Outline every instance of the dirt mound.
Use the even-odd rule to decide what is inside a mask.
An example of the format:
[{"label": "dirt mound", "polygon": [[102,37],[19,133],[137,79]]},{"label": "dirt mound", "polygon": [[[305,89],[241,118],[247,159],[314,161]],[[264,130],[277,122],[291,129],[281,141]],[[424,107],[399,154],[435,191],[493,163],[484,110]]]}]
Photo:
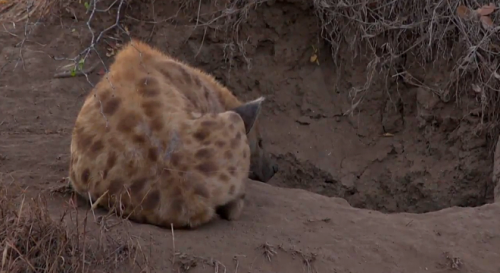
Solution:
[{"label": "dirt mound", "polygon": [[[95,217],[89,212],[86,230],[95,232],[82,232],[80,239],[96,242],[103,235],[109,238],[117,238],[122,241],[122,248],[108,247],[104,256],[97,256],[100,252],[94,251],[95,244],[88,249],[86,262],[94,266],[90,272],[295,272],[444,272],[452,271],[485,273],[498,271],[500,232],[497,228],[500,222],[496,216],[500,211],[500,204],[496,203],[476,208],[451,208],[423,215],[411,214],[384,214],[377,212],[353,208],[343,199],[326,197],[298,189],[284,189],[257,182],[250,182],[248,192],[249,201],[241,219],[236,222],[217,220],[195,231],[170,230],[148,225],[141,225],[108,216],[101,210],[95,211]],[[60,206],[65,200],[57,195],[51,202],[50,212],[56,215],[60,212]],[[102,259],[108,258],[107,268],[90,263],[97,257]],[[129,240],[135,243],[136,248],[125,248]],[[79,221],[72,221],[83,226],[82,216]],[[115,255],[123,258],[116,262]],[[133,262],[139,258],[143,258],[142,262]],[[117,269],[109,265],[122,265]],[[42,272],[67,272],[62,270]],[[127,265],[132,267],[125,271]]]},{"label": "dirt mound", "polygon": [[[460,18],[456,13],[459,4],[440,1],[380,1],[375,4],[361,0],[343,1],[216,1],[212,3],[189,1],[180,3],[119,0],[115,1],[49,2],[35,6],[0,8],[0,12],[17,11],[7,17],[0,15],[6,32],[0,32],[0,110],[0,180],[8,187],[19,185],[31,196],[37,196],[40,190],[54,186],[67,175],[70,135],[74,120],[91,85],[103,75],[116,50],[132,36],[142,39],[214,75],[243,100],[266,96],[262,119],[267,146],[280,165],[280,171],[267,186],[250,180],[250,202],[241,222],[218,221],[196,232],[175,232],[173,243],[171,231],[109,218],[107,225],[91,216],[88,225],[96,225],[96,234],[88,234],[97,243],[103,231],[114,243],[107,250],[134,241],[142,252],[130,256],[141,256],[147,262],[135,266],[163,272],[173,266],[189,272],[206,272],[206,266],[218,271],[287,272],[341,272],[434,271],[457,268],[465,272],[495,272],[499,244],[494,215],[500,208],[495,204],[474,208],[453,208],[422,215],[398,214],[391,215],[351,208],[337,196],[345,199],[351,206],[389,212],[428,212],[454,206],[479,206],[492,202],[499,171],[493,171],[493,148],[498,138],[496,109],[500,84],[496,77],[498,35],[482,27],[480,21]],[[49,212],[56,220],[63,212],[63,198],[56,195],[48,199]],[[324,196],[293,189],[282,189],[273,186],[301,188]],[[496,24],[499,11],[488,15]],[[80,73],[85,70],[85,77],[66,78]],[[25,21],[7,22],[17,16]],[[38,20],[33,19],[36,14],[46,15]]]}]

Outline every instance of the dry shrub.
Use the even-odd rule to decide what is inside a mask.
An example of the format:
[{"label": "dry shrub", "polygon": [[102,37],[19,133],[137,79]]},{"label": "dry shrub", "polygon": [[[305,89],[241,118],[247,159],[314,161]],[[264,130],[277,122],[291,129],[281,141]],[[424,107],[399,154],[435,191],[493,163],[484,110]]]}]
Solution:
[{"label": "dry shrub", "polygon": [[51,6],[56,2],[52,0],[0,0],[0,22],[9,23],[16,23],[29,20],[31,17],[35,21],[39,20],[45,17],[49,13]]},{"label": "dry shrub", "polygon": [[[499,68],[500,38],[498,33],[500,22],[500,12],[496,11],[490,15],[494,26],[491,30],[483,28],[479,20],[466,20],[457,16],[457,9],[461,4],[473,10],[489,3],[489,1],[460,1],[426,0],[397,1],[389,0],[347,0],[343,1],[329,0],[314,0],[314,8],[321,24],[321,35],[331,45],[332,55],[335,59],[342,46],[347,46],[354,56],[365,54],[371,58],[368,81],[364,88],[356,90],[353,95],[363,96],[362,93],[370,86],[370,82],[376,75],[392,78],[396,74],[402,75],[404,80],[414,85],[420,86],[436,94],[445,102],[455,100],[459,102],[463,94],[474,94],[480,106],[482,117],[480,129],[495,129],[499,120],[498,113],[500,82]],[[407,73],[407,68],[419,66],[427,73],[429,68],[435,71],[442,70],[449,76],[432,82],[419,81]]]},{"label": "dry shrub", "polygon": [[[215,11],[209,12],[199,12],[202,2],[193,0],[180,1],[180,6],[193,18],[194,26],[218,31],[224,35],[230,52],[228,60],[237,55],[246,60],[244,45],[246,39],[239,31],[254,9],[264,9],[269,7],[265,3],[274,4],[278,2],[292,3],[304,10],[309,10],[318,18],[319,26],[318,32],[330,47],[332,57],[338,66],[340,53],[351,53],[352,59],[361,56],[371,59],[367,68],[366,83],[349,91],[355,108],[362,100],[374,81],[393,83],[395,79],[402,80],[411,85],[418,86],[436,94],[444,102],[460,102],[465,93],[476,99],[481,119],[478,129],[498,135],[496,128],[500,119],[498,110],[500,85],[499,57],[500,49],[500,12],[497,8],[493,13],[489,14],[493,27],[489,29],[483,27],[479,19],[465,19],[457,15],[460,4],[472,10],[488,5],[491,1],[473,1],[417,0],[405,1],[383,0],[316,0],[312,1],[300,0],[248,0],[214,1]],[[444,77],[429,77],[419,78],[409,72],[419,67],[419,74],[426,74],[432,71],[448,75]]]},{"label": "dry shrub", "polygon": [[[340,53],[351,53],[352,59],[361,56],[371,59],[367,69],[366,82],[363,86],[353,88],[349,93],[353,101],[354,107],[362,100],[374,81],[385,82],[392,82],[396,79],[403,80],[409,84],[426,89],[435,94],[444,102],[459,102],[464,94],[471,94],[477,101],[482,119],[477,128],[492,133],[492,129],[496,129],[500,117],[498,112],[500,84],[499,58],[500,48],[500,37],[497,33],[500,29],[500,11],[496,10],[489,15],[493,24],[491,29],[484,28],[478,18],[473,20],[464,19],[457,15],[457,9],[461,4],[473,10],[487,5],[490,1],[473,1],[417,0],[405,1],[383,0],[316,0],[312,1],[300,0],[248,0],[214,1],[220,8],[213,12],[194,13],[201,5],[199,0],[181,1],[182,7],[190,11],[197,27],[204,27],[218,31],[227,37],[227,44],[231,51],[230,58],[236,54],[245,59],[244,44],[246,37],[241,37],[240,28],[252,14],[252,10],[268,8],[265,3],[285,2],[292,3],[304,10],[308,9],[318,18],[319,26],[318,32],[330,47],[332,57],[338,66]],[[409,71],[415,67],[420,67],[420,74],[426,74],[431,70],[446,74],[442,79],[427,77],[419,79]]]},{"label": "dry shrub", "polygon": [[[391,82],[395,79],[402,79],[409,83],[426,89],[434,93],[444,102],[455,101],[459,103],[464,94],[472,94],[477,101],[481,118],[478,129],[495,129],[500,118],[497,110],[499,102],[500,78],[499,66],[500,38],[498,34],[500,23],[500,13],[498,9],[489,15],[493,26],[490,30],[483,28],[480,21],[464,19],[457,15],[458,7],[462,5],[471,9],[476,9],[488,4],[490,0],[465,0],[461,1],[427,0],[396,1],[392,0],[285,0],[215,0],[210,3],[196,0],[178,0],[179,9],[186,15],[190,16],[193,27],[200,28],[205,32],[214,31],[225,37],[224,55],[230,70],[235,57],[242,58],[251,69],[250,61],[245,54],[247,39],[240,31],[255,9],[266,9],[270,5],[282,2],[296,5],[318,19],[319,25],[318,32],[330,47],[332,57],[338,65],[339,53],[350,53],[353,58],[362,55],[371,59],[367,70],[366,83],[349,91],[355,107],[362,100],[374,81]],[[90,17],[94,13],[92,7],[99,6],[99,11],[113,16],[117,15],[116,22],[122,21],[130,9],[129,5],[136,7],[149,7],[160,1],[138,0],[86,0],[78,3],[80,10],[84,2],[90,9],[86,14]],[[448,75],[441,79],[418,79],[408,71],[417,66],[426,74],[431,68],[433,71],[442,70]],[[42,14],[46,13],[52,2],[76,3],[75,0],[18,0],[19,3],[37,3]],[[172,18],[137,18],[144,21],[171,22]],[[17,4],[19,10],[26,10],[27,5]],[[207,9],[207,4],[213,7]]]},{"label": "dry shrub", "polygon": [[71,228],[66,225],[69,213],[64,213],[59,219],[54,220],[50,217],[44,199],[40,197],[30,199],[23,196],[15,200],[7,195],[7,190],[3,187],[0,191],[0,251],[2,258],[0,272],[14,273],[19,272],[45,272],[49,273],[64,272],[102,272],[111,271],[121,264],[126,258],[131,258],[135,246],[127,244],[121,244],[108,238],[106,242],[98,242],[86,234],[85,223],[83,228],[79,226],[78,219],[74,221],[70,219],[70,224],[76,224]]}]

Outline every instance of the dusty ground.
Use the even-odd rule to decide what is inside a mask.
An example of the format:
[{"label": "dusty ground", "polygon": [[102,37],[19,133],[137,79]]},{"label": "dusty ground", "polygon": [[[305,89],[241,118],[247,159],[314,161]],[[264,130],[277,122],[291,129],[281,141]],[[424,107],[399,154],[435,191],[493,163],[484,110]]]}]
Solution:
[{"label": "dusty ground", "polygon": [[[309,6],[291,1],[278,1],[251,10],[246,22],[240,26],[239,43],[230,44],[210,27],[198,26],[181,13],[171,21],[163,22],[155,17],[167,18],[176,14],[178,7],[155,2],[154,9],[136,2],[123,10],[126,15],[122,22],[133,35],[215,75],[244,101],[262,95],[267,96],[262,118],[268,148],[280,164],[280,171],[268,185],[250,181],[249,205],[240,222],[218,221],[195,232],[175,232],[175,251],[185,253],[175,258],[186,268],[191,263],[199,265],[188,272],[213,272],[215,264],[222,273],[224,265],[229,272],[443,272],[454,269],[460,272],[500,272],[499,204],[483,205],[493,201],[492,148],[495,142],[476,132],[478,121],[474,99],[465,97],[459,107],[452,102],[445,103],[425,89],[399,83],[374,82],[352,115],[342,115],[353,107],[347,91],[365,84],[368,61],[362,57],[352,61],[348,49],[343,49],[340,68],[333,64],[326,44],[320,40],[316,17]],[[59,66],[69,63],[55,59],[74,57],[89,45],[91,37],[85,22],[89,16],[77,6],[66,10],[54,21],[42,21],[26,35],[23,24],[5,24],[0,33],[0,180],[9,187],[22,186],[31,197],[47,188],[59,185],[67,173],[71,129],[84,97],[101,75],[102,66],[86,77],[58,79],[52,77]],[[172,231],[127,222],[110,228],[106,235],[126,241],[130,236],[143,246],[148,268],[162,272],[172,267]],[[428,82],[439,81],[445,65],[431,68],[408,67],[409,71]],[[51,216],[56,217],[63,212],[67,195],[46,195]],[[112,29],[97,47],[106,65],[113,59],[104,53],[114,42]],[[112,25],[115,15],[97,14],[91,25],[97,29]],[[442,210],[421,215],[404,213],[388,215],[358,208],[367,208],[384,212],[404,212],[419,213]],[[309,61],[314,52],[312,45],[319,49],[319,65]],[[198,3],[186,8],[190,16],[198,10]],[[94,53],[90,58],[94,63],[97,58]],[[445,208],[455,206],[480,208]],[[305,189],[312,192],[281,187]]]}]

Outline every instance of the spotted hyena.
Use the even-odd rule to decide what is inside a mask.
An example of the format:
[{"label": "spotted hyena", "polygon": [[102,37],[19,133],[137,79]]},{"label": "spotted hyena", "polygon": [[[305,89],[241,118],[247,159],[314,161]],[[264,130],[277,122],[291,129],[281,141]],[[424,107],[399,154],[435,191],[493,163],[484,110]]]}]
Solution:
[{"label": "spotted hyena", "polygon": [[247,177],[266,182],[276,173],[277,167],[269,158],[264,149],[257,119],[264,97],[243,104],[225,87],[219,83],[210,75],[181,62],[134,38],[118,52],[109,70],[87,97],[76,119],[71,141],[70,185],[81,196],[110,209],[116,209],[131,220],[163,226],[186,227],[196,227],[211,220],[217,214],[228,220],[237,219],[244,205],[245,189],[244,185]]}]

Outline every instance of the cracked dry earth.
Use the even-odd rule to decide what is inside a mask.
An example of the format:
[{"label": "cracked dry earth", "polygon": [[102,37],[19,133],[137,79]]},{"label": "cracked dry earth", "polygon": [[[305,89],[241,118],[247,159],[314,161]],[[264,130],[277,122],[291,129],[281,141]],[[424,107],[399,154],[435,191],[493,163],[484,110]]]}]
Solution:
[{"label": "cracked dry earth", "polygon": [[[230,272],[500,272],[500,204],[493,203],[493,166],[488,143],[484,136],[475,136],[472,131],[478,119],[452,103],[444,103],[420,88],[406,87],[404,91],[374,85],[353,115],[341,115],[352,107],[346,89],[364,84],[367,60],[346,61],[341,72],[335,67],[327,54],[320,55],[320,66],[308,62],[311,44],[317,44],[317,24],[312,12],[296,1],[277,2],[273,5],[253,10],[241,34],[249,37],[245,57],[251,60],[251,71],[245,58],[234,56],[230,73],[223,41],[214,35],[204,36],[204,31],[185,26],[166,23],[156,25],[149,43],[215,75],[244,101],[263,94],[267,98],[261,117],[268,148],[280,165],[280,172],[267,184],[248,180],[248,203],[240,220],[233,222],[218,220],[196,231],[175,231],[175,251],[194,257],[214,258]],[[54,79],[53,74],[62,63],[51,56],[73,57],[85,47],[91,39],[82,20],[75,22],[67,13],[62,20],[38,25],[24,45],[21,59],[17,45],[24,30],[6,26],[10,33],[0,31],[0,179],[5,186],[22,186],[31,197],[48,188],[59,185],[61,178],[67,176],[71,129],[84,97],[91,88],[85,77]],[[172,269],[172,238],[170,230],[128,222],[113,226],[107,233],[117,238],[132,236],[148,247],[149,263],[156,273]],[[67,196],[47,195],[49,209],[54,218],[62,213]],[[152,26],[124,20],[135,37],[146,39],[150,37]],[[167,4],[156,4],[156,12],[167,18],[174,9]],[[213,272],[215,268],[199,264],[188,272]],[[88,77],[94,84],[100,76],[100,67]],[[97,224],[90,221],[89,230],[98,229]],[[320,51],[329,52],[325,45],[319,45]],[[132,16],[139,19],[143,9]],[[108,66],[112,57],[104,57]],[[99,50],[104,53],[106,48],[100,45]],[[427,81],[437,80],[425,75]]]}]

